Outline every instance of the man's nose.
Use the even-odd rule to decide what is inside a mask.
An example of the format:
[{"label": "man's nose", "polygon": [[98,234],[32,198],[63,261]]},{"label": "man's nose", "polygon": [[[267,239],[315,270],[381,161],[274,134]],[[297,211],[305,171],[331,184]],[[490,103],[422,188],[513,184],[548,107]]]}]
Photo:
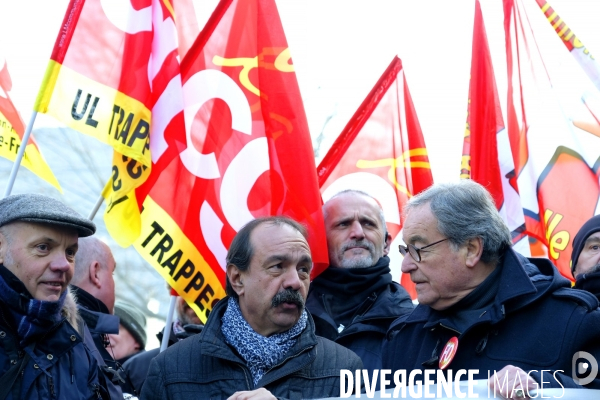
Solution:
[{"label": "man's nose", "polygon": [[302,284],[301,281],[298,271],[294,268],[289,268],[289,270],[285,273],[284,277],[283,286],[284,289],[291,289],[295,291],[299,290]]},{"label": "man's nose", "polygon": [[417,269],[416,263],[410,255],[408,252],[403,258],[401,265],[401,271],[404,273],[409,273],[412,271]]},{"label": "man's nose", "polygon": [[73,268],[73,264],[67,258],[65,254],[61,252],[57,252],[53,258],[50,264],[50,266],[51,270],[61,272],[66,272],[70,269]]},{"label": "man's nose", "polygon": [[365,234],[362,226],[360,222],[358,221],[353,221],[351,227],[351,238],[360,240],[364,238]]}]

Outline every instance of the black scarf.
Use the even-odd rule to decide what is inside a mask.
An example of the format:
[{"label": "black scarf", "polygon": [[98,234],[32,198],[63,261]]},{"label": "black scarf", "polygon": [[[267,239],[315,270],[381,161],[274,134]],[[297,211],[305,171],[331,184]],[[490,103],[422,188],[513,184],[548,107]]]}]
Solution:
[{"label": "black scarf", "polygon": [[454,322],[461,333],[465,331],[471,323],[479,317],[483,311],[489,308],[493,303],[498,292],[500,284],[500,278],[502,267],[500,262],[491,274],[470,293],[451,307],[440,313]]},{"label": "black scarf", "polygon": [[61,312],[68,290],[64,291],[57,302],[45,301],[33,299],[22,282],[10,271],[4,266],[0,264],[0,302],[4,304],[10,312],[17,327],[17,334],[20,340],[20,345],[24,347],[52,329],[56,325],[62,321],[62,317]]},{"label": "black scarf", "polygon": [[111,314],[106,305],[101,301],[92,295],[88,292],[74,285],[71,285],[72,293],[76,296],[77,304],[91,311],[99,312],[105,314]]},{"label": "black scarf", "polygon": [[578,275],[575,283],[574,288],[584,290],[589,292],[593,294],[600,300],[600,271],[596,272]]},{"label": "black scarf", "polygon": [[364,312],[367,310],[359,310],[360,307],[371,294],[377,295],[392,282],[392,278],[389,267],[390,259],[384,255],[374,266],[362,268],[343,268],[329,267],[311,282],[310,292],[324,302],[325,310],[337,324],[348,326],[358,311]]}]

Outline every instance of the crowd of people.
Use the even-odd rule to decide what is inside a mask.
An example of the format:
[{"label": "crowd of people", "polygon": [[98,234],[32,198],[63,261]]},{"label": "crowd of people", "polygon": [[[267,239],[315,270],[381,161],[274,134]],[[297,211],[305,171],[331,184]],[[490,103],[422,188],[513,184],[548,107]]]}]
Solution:
[{"label": "crowd of people", "polygon": [[[539,386],[600,389],[600,376],[581,376],[575,365],[576,354],[586,354],[600,361],[600,215],[585,222],[572,242],[573,287],[547,258],[526,258],[513,250],[510,233],[486,189],[466,179],[457,183],[438,184],[411,198],[404,209],[403,245],[393,250],[381,206],[369,194],[354,190],[342,191],[324,203],[323,210],[330,266],[311,282],[312,258],[304,225],[284,216],[258,218],[245,225],[234,237],[226,256],[226,297],[217,303],[204,325],[182,298],[177,299],[177,318],[158,335],[160,340],[169,332],[168,349],[143,351],[147,341],[144,314],[130,304],[115,299],[114,271],[117,266],[109,247],[94,236],[95,225],[58,200],[35,194],[12,195],[0,200],[0,399],[172,399],[227,398],[232,399],[323,398],[340,396],[341,370],[374,372],[378,370],[433,371],[432,379],[459,369],[480,370],[474,379],[489,379],[489,386],[505,398],[527,398]],[[398,251],[403,255],[402,270],[416,284],[416,306],[404,288],[391,279],[389,251]]]}]

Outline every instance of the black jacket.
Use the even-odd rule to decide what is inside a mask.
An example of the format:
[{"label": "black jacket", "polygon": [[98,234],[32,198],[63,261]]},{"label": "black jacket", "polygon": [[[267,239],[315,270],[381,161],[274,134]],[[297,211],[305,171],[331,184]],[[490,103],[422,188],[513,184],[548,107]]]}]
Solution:
[{"label": "black jacket", "polygon": [[228,298],[224,297],[214,308],[203,331],[170,347],[152,361],[148,376],[142,390],[141,399],[225,399],[237,391],[252,390],[263,387],[279,398],[302,399],[336,397],[340,395],[340,369],[354,370],[363,368],[360,359],[352,352],[326,339],[314,335],[314,323],[309,315],[307,326],[282,362],[265,373],[256,386],[253,385],[252,376],[244,361],[233,348],[227,345],[221,331],[221,319],[227,307]]},{"label": "black jacket", "polygon": [[[71,294],[68,294],[62,310],[63,318],[48,330],[42,338],[24,347],[20,347],[16,323],[7,304],[0,302],[0,377],[7,375],[12,367],[24,363],[22,371],[18,376],[6,399],[90,399],[107,398],[108,394],[104,382],[100,377],[96,360],[83,342],[82,338],[74,326],[78,326],[76,305]],[[6,279],[7,283],[19,293],[26,289],[13,287],[11,279]],[[0,264],[0,269],[6,268]]]},{"label": "black jacket", "polygon": [[[305,305],[312,315],[315,323],[316,334],[329,339],[355,352],[361,359],[365,368],[371,371],[381,368],[381,346],[389,327],[394,320],[401,316],[412,312],[414,306],[406,290],[396,282],[392,281],[382,289],[366,296],[357,308],[353,321],[340,332],[329,310],[326,299],[327,295],[337,295],[327,288],[328,284],[319,285],[320,289],[316,289],[316,285],[312,285]],[[389,266],[389,258],[384,257],[386,261]],[[323,278],[319,275],[315,281]]]},{"label": "black jacket", "polygon": [[[139,396],[140,393],[147,376],[151,361],[160,353],[160,347],[155,349],[144,351],[131,357],[124,363],[122,367],[125,373],[124,378],[126,382],[121,385],[123,392]],[[177,334],[171,328],[171,333],[169,337],[169,347],[177,342],[202,331],[203,325],[189,324],[183,326],[184,331]],[[157,336],[162,345],[163,334],[161,331]]]},{"label": "black jacket", "polygon": [[[483,312],[470,315],[464,323],[465,329],[458,328],[451,315],[436,311],[425,305],[418,305],[412,314],[400,318],[392,324],[383,347],[383,367],[391,370],[438,369],[439,358],[446,343],[453,337],[458,337],[458,349],[447,370],[479,369],[479,375],[475,375],[474,379],[486,379],[507,365],[514,365],[526,371],[537,370],[530,375],[540,383],[540,370],[550,370],[544,377],[545,387],[579,387],[572,378],[573,356],[580,351],[588,352],[600,361],[600,312],[597,299],[589,293],[570,288],[570,282],[561,276],[548,259],[528,259],[509,249],[500,264],[498,291],[491,305]],[[600,379],[595,379],[588,387],[600,388]],[[556,371],[556,379],[551,375]]]},{"label": "black jacket", "polygon": [[112,400],[123,399],[123,393],[119,385],[125,382],[119,373],[120,368],[105,347],[105,342],[108,342],[107,334],[119,334],[119,316],[111,315],[105,304],[86,291],[74,285],[71,285],[72,293],[75,295],[79,314],[83,323],[80,328],[83,332],[83,336],[84,342],[96,359],[101,372],[104,376],[105,383]]}]

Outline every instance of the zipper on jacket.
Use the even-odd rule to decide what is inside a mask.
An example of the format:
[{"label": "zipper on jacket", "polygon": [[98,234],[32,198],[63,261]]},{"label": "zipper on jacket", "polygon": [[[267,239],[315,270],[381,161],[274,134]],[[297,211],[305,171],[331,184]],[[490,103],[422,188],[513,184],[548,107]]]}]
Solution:
[{"label": "zipper on jacket", "polygon": [[49,376],[48,379],[49,388],[51,395],[54,399],[55,396],[56,398],[55,387],[52,376]]}]

